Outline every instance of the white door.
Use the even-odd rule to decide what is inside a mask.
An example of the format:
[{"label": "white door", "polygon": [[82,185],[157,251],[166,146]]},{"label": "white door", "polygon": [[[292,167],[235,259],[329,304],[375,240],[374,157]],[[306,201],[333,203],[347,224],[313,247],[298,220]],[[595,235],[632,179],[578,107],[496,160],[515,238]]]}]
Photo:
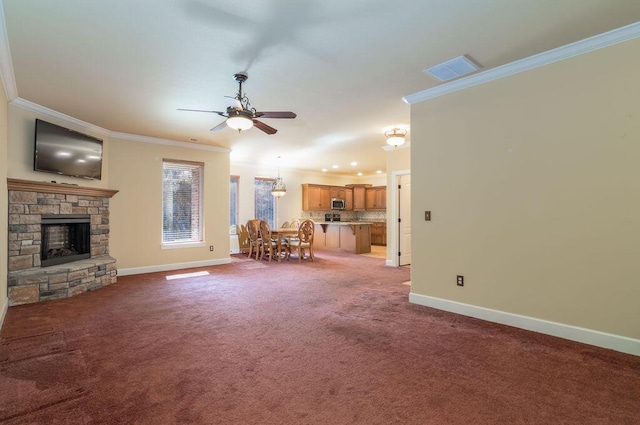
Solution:
[{"label": "white door", "polygon": [[399,216],[399,233],[399,265],[401,266],[411,264],[411,221],[410,198],[410,189],[411,183],[409,174],[399,175],[398,203],[399,207],[398,218]]}]

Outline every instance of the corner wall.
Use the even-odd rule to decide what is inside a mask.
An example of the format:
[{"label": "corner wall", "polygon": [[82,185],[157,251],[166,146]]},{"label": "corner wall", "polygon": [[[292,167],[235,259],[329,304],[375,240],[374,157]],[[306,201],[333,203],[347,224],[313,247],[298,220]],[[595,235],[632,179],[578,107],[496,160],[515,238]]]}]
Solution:
[{"label": "corner wall", "polygon": [[[566,325],[568,329],[616,336],[632,345],[631,353],[640,347],[640,316],[638,312],[640,264],[640,195],[640,73],[639,40],[636,39],[413,105],[411,113],[412,131],[412,301],[457,306]],[[432,210],[432,222],[419,219],[423,210]],[[464,275],[465,287],[456,287],[456,275]]]},{"label": "corner wall", "polygon": [[0,331],[1,329],[8,306],[8,289],[7,285],[8,267],[7,261],[8,255],[8,193],[7,188],[8,136],[8,107],[7,100],[4,89],[0,89]]}]

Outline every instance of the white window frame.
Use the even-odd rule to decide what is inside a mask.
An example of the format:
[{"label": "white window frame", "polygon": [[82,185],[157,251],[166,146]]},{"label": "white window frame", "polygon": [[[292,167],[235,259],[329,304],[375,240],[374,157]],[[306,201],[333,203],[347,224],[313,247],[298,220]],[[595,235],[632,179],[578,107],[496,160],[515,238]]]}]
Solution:
[{"label": "white window frame", "polygon": [[[197,247],[202,247],[206,246],[204,239],[204,215],[203,210],[204,198],[203,200],[204,163],[188,161],[168,159],[163,159],[162,192],[162,217],[161,240],[161,249],[168,249]],[[194,205],[192,200],[192,211],[196,213],[195,223],[193,223],[194,219],[192,215],[192,226],[195,224],[196,228],[191,227],[191,237],[182,239],[172,240],[165,240],[165,232],[164,228],[165,222],[165,196],[167,193],[165,185],[167,183],[164,176],[164,171],[169,168],[179,170],[199,169],[197,186],[197,205]]]}]

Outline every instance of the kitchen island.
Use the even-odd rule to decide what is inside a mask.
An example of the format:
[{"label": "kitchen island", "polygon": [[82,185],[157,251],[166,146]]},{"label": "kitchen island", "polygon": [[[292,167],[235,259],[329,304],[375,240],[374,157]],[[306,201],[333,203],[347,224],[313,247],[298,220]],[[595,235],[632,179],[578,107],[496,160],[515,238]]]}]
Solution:
[{"label": "kitchen island", "polygon": [[325,221],[325,222],[315,222],[314,249],[335,248],[356,254],[367,253],[371,252],[371,222],[353,222]]}]

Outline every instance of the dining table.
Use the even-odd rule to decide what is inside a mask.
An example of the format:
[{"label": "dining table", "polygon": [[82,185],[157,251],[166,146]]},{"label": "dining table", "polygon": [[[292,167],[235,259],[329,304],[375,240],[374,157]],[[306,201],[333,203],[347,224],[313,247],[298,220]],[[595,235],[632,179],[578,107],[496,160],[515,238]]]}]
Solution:
[{"label": "dining table", "polygon": [[297,236],[298,232],[297,228],[282,227],[284,228],[279,228],[271,229],[271,233],[273,238],[277,239],[277,248],[278,252],[277,261],[281,263],[282,253],[282,244],[283,238]]}]

